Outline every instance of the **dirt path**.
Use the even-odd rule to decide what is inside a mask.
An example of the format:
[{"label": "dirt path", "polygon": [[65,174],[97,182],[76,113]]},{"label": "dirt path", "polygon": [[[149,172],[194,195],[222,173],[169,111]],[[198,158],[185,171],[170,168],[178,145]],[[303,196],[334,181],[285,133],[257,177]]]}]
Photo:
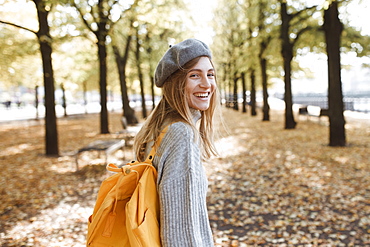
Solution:
[{"label": "dirt path", "polygon": [[[370,178],[369,149],[370,125],[365,121],[360,124],[349,122],[347,132],[348,148],[332,148],[327,146],[328,138],[328,129],[323,122],[300,120],[296,130],[283,130],[282,113],[272,112],[270,122],[262,122],[259,116],[253,118],[249,116],[229,110],[225,110],[224,117],[229,129],[218,141],[220,157],[212,159],[205,164],[209,177],[210,190],[209,201],[209,214],[215,238],[216,246],[254,246],[258,245],[273,246],[311,245],[316,246],[359,246],[370,245]],[[1,172],[0,239],[1,246],[85,246],[86,220],[91,213],[100,183],[107,175],[102,161],[91,156],[83,156],[81,161],[87,163],[92,160],[95,165],[84,166],[78,173],[74,169],[75,160],[73,155],[78,149],[94,140],[117,137],[113,135],[98,135],[99,123],[98,115],[58,119],[61,156],[57,158],[48,158],[43,155],[43,125],[24,123],[16,125],[2,124],[0,131],[0,168]],[[112,113],[110,117],[110,130],[114,134],[121,129],[119,113]],[[112,161],[123,159],[124,154],[128,160],[131,154],[128,150],[125,154],[118,152]]]}]

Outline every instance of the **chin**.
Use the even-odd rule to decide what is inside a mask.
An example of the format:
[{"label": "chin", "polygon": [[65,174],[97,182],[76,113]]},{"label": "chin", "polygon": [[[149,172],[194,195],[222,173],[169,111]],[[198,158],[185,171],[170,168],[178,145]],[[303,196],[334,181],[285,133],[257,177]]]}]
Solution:
[{"label": "chin", "polygon": [[191,108],[197,109],[195,110],[206,111],[209,107],[209,105],[205,106],[194,106]]}]

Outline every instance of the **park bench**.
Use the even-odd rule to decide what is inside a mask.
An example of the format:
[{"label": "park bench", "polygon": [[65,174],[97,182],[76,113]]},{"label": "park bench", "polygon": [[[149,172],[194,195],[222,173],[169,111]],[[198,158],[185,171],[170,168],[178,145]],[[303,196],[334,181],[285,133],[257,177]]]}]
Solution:
[{"label": "park bench", "polygon": [[319,119],[324,116],[329,116],[329,110],[325,108],[322,108],[318,106],[303,106],[301,107],[300,107],[298,112],[300,116],[301,115],[304,115],[308,117],[318,117]]},{"label": "park bench", "polygon": [[133,141],[138,131],[140,130],[141,126],[141,125],[130,126],[130,127],[128,126],[127,121],[125,117],[123,117],[121,118],[122,130],[116,133],[117,134],[117,138],[125,140],[125,146],[128,147],[132,147],[133,145]]},{"label": "park bench", "polygon": [[124,150],[123,149],[125,145],[125,140],[111,139],[113,140],[98,140],[91,143],[86,146],[79,149],[76,154],[76,170],[79,170],[79,163],[78,163],[81,153],[85,152],[94,151],[98,151],[100,156],[101,152],[105,154],[105,163],[107,163],[108,157],[111,154],[120,149]]}]

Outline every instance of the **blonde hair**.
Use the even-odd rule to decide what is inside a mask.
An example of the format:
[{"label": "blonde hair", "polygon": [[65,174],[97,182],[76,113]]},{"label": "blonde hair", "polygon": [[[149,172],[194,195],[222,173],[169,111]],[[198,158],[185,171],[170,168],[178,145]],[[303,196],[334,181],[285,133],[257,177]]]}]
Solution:
[{"label": "blonde hair", "polygon": [[[134,150],[137,160],[142,161],[146,158],[145,155],[146,144],[154,140],[156,140],[165,124],[169,124],[173,122],[181,121],[190,125],[193,130],[195,136],[195,140],[201,140],[200,142],[203,159],[208,158],[212,155],[218,155],[214,143],[214,130],[213,125],[215,109],[219,106],[219,95],[217,87],[211,97],[209,109],[201,112],[201,118],[198,131],[194,124],[192,115],[190,110],[185,92],[186,82],[186,77],[189,70],[197,64],[201,57],[194,58],[196,59],[191,60],[175,72],[167,79],[162,88],[162,98],[159,103],[147,119],[141,129],[136,136],[134,142]],[[217,85],[217,80],[215,76],[216,83]]]}]

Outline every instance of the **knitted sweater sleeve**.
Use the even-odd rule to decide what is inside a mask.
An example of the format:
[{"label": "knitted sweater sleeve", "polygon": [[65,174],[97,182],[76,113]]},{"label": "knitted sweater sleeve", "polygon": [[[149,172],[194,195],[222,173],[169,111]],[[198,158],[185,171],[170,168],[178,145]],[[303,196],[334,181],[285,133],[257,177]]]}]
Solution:
[{"label": "knitted sweater sleeve", "polygon": [[153,163],[158,168],[158,177],[157,186],[159,194],[160,204],[160,227],[162,246],[166,247],[169,246],[173,247],[177,246],[186,247],[204,247],[213,246],[213,241],[208,216],[206,202],[207,184],[207,178],[201,162],[199,146],[194,140],[193,134],[191,128],[185,123],[178,122],[171,125],[160,146]]}]

